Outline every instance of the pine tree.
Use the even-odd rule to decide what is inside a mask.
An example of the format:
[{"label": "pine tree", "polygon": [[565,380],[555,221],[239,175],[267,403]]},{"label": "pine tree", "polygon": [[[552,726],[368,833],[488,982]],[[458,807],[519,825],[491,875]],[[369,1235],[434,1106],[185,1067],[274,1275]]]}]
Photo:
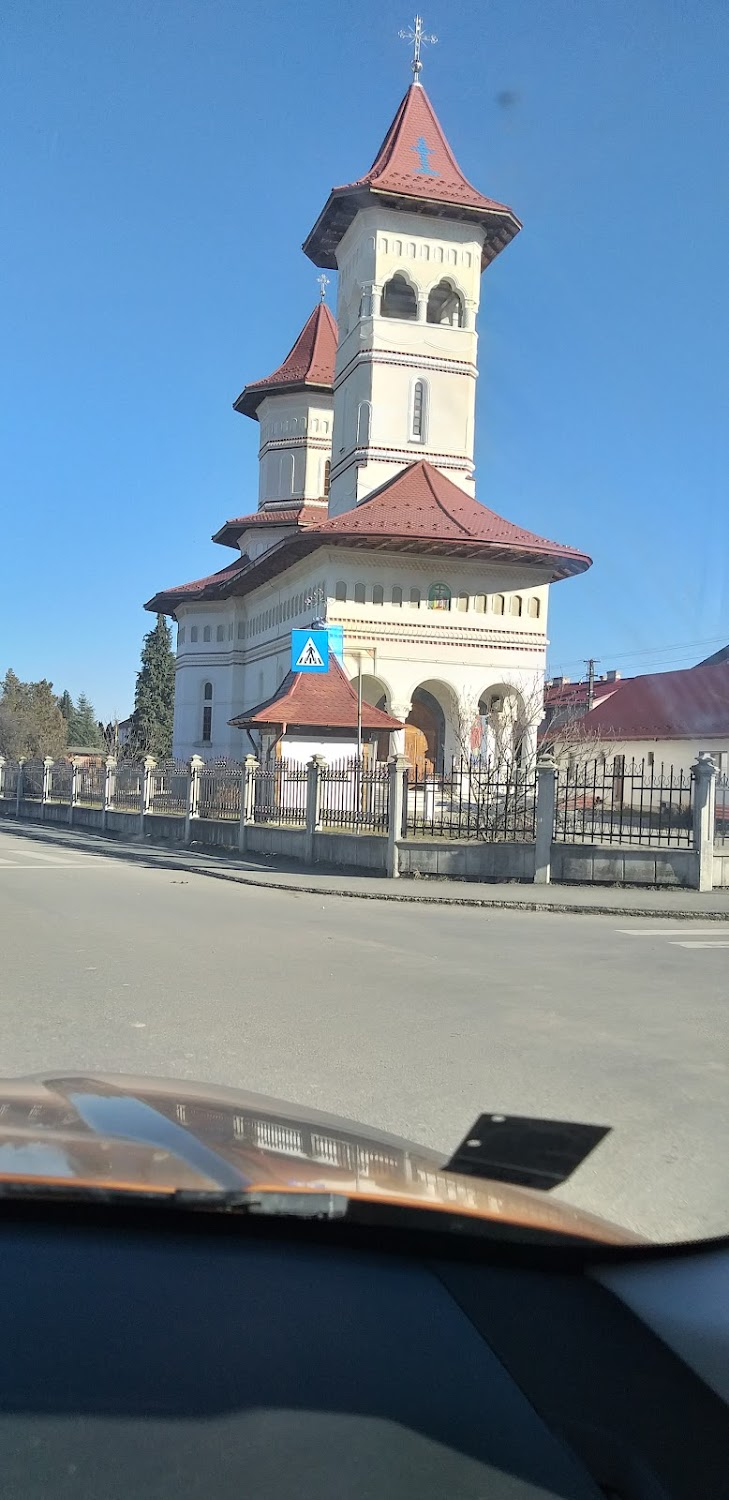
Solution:
[{"label": "pine tree", "polygon": [[70,722],[74,711],[74,704],[69,692],[66,688],[58,698],[58,706],[63,717],[67,724]]},{"label": "pine tree", "polygon": [[132,733],[134,746],[138,753],[151,755],[161,760],[170,758],[172,753],[175,659],[171,647],[171,633],[164,616],[158,614],[156,626],[145,635],[141,655],[141,665],[136,684],[134,710],[132,716]]},{"label": "pine tree", "polygon": [[92,704],[84,693],[80,693],[76,704],[73,708],[68,727],[69,741],[72,746],[78,748],[101,748],[102,742]]}]

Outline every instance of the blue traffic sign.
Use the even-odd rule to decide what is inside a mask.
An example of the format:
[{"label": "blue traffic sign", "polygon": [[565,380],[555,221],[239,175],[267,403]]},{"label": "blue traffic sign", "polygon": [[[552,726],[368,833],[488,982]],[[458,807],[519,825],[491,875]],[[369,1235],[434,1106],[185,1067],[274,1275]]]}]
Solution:
[{"label": "blue traffic sign", "polygon": [[291,670],[295,672],[327,672],[329,668],[329,637],[326,629],[294,629],[291,633]]}]

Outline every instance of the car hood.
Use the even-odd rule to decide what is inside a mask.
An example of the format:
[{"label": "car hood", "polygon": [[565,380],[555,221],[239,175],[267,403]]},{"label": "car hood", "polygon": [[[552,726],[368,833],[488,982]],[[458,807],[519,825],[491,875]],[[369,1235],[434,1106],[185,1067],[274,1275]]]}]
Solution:
[{"label": "car hood", "polygon": [[634,1234],[536,1190],[466,1176],[448,1169],[435,1151],[352,1121],[265,1096],[197,1083],[116,1075],[86,1074],[0,1080],[0,1193],[90,1190],[157,1197],[252,1194],[333,1194],[350,1201],[396,1205],[613,1244],[636,1244]]}]

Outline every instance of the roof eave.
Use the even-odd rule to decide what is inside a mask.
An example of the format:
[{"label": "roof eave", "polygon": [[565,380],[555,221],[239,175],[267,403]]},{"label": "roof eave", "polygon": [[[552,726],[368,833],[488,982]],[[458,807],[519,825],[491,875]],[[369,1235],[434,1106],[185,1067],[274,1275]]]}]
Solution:
[{"label": "roof eave", "polygon": [[482,254],[482,270],[498,255],[522,228],[521,222],[507,205],[489,207],[454,203],[448,199],[428,198],[368,185],[333,189],[320,215],[302,246],[304,253],[319,267],[337,270],[336,249],[360,208],[371,198],[412,213],[448,218],[463,222],[498,225],[498,232],[486,234]]},{"label": "roof eave", "polygon": [[326,392],[333,395],[333,386],[324,382],[312,381],[305,379],[270,384],[262,388],[246,387],[233,404],[233,410],[258,421],[258,408],[265,398],[304,392]]}]

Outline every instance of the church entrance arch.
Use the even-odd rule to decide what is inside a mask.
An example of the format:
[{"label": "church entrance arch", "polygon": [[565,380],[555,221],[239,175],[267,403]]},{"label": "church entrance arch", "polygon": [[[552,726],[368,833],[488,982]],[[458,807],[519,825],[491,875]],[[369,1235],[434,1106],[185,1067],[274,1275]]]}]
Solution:
[{"label": "church entrance arch", "polygon": [[419,686],[412,694],[411,709],[405,724],[405,755],[418,779],[431,776],[443,770],[446,738],[446,716],[442,705],[435,693],[424,686]]}]

